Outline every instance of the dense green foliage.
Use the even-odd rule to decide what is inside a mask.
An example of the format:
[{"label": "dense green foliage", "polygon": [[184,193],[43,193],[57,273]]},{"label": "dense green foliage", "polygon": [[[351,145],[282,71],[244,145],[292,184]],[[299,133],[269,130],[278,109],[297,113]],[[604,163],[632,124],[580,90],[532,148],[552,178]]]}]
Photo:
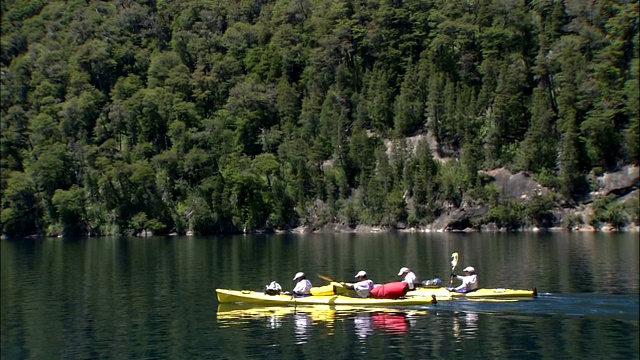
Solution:
[{"label": "dense green foliage", "polygon": [[[639,161],[638,36],[638,1],[480,0],[467,1],[323,0],[50,1],[7,0],[2,2],[1,107],[2,233],[103,234],[137,231],[209,233],[293,227],[303,223],[341,221],[348,224],[426,224],[448,208],[477,200],[493,204],[489,217],[506,226],[518,226],[526,217],[536,223],[544,220],[550,200],[542,199],[529,206],[496,199],[477,170],[501,167],[529,171],[571,201],[588,191],[587,174]],[[435,159],[446,155],[458,160],[440,162]]]}]

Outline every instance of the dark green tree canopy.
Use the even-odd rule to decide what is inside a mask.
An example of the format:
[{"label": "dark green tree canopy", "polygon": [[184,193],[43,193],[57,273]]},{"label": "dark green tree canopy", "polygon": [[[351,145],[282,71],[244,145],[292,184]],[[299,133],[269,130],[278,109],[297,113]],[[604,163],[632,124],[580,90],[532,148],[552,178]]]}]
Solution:
[{"label": "dark green tree canopy", "polygon": [[308,223],[427,224],[448,207],[479,201],[491,205],[490,220],[516,227],[527,216],[541,223],[551,200],[537,201],[534,211],[496,198],[478,172],[498,167],[528,171],[570,203],[589,191],[588,175],[639,162],[638,0],[574,1],[449,1],[327,0],[49,1],[6,0],[2,2],[0,121],[2,233],[9,235],[136,233],[146,229],[160,233],[192,231],[202,233],[285,229]]}]

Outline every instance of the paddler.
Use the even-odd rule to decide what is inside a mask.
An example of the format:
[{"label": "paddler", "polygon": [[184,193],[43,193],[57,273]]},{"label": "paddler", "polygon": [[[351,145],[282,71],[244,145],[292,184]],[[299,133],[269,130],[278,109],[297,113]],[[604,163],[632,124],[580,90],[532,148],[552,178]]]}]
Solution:
[{"label": "paddler", "polygon": [[296,285],[292,291],[292,295],[299,296],[308,296],[312,294],[310,290],[312,287],[312,283],[308,280],[303,272],[299,272],[294,275],[293,281],[297,281]]},{"label": "paddler", "polygon": [[403,276],[402,282],[408,283],[408,287],[410,291],[415,289],[415,285],[417,281],[417,278],[414,272],[410,269],[406,267],[402,267],[399,271],[398,276]]},{"label": "paddler", "polygon": [[462,270],[466,274],[463,276],[459,276],[453,273],[450,275],[462,281],[462,284],[454,288],[450,287],[446,288],[450,291],[453,291],[463,293],[474,291],[478,289],[478,279],[475,268],[471,266],[468,266]]},{"label": "paddler", "polygon": [[367,278],[367,273],[361,270],[356,274],[355,278],[358,278],[359,281],[353,284],[354,285],[345,284],[344,287],[350,290],[355,290],[358,295],[363,298],[371,297],[370,291],[374,288],[374,282]]}]

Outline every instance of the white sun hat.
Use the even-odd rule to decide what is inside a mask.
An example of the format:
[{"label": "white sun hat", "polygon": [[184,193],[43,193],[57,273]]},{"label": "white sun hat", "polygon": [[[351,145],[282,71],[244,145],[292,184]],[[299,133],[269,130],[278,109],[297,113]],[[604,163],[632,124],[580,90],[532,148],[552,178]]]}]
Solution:
[{"label": "white sun hat", "polygon": [[465,268],[464,267],[463,272],[468,272],[473,273],[475,272],[475,268],[471,266],[469,266]]},{"label": "white sun hat", "polygon": [[366,277],[367,275],[367,273],[366,272],[361,270],[362,271],[360,271],[356,274],[355,278],[362,277],[360,276]]},{"label": "white sun hat", "polygon": [[294,281],[300,278],[305,276],[306,275],[302,272],[297,272],[299,273],[296,273],[293,279]]},{"label": "white sun hat", "polygon": [[399,276],[400,276],[409,271],[410,270],[406,267],[402,267],[399,272],[398,275]]}]

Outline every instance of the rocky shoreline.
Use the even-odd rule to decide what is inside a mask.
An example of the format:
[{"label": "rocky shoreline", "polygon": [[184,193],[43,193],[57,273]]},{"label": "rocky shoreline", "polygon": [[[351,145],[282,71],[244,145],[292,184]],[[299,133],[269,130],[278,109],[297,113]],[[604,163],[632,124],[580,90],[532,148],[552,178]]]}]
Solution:
[{"label": "rocky shoreline", "polygon": [[[354,228],[341,223],[331,223],[318,228],[309,225],[298,227],[289,231],[276,231],[276,233],[310,234],[315,233],[388,233],[392,232],[411,233],[429,233],[454,232],[463,233],[486,232],[509,232],[504,228],[499,228],[494,224],[490,224],[479,229],[471,228],[467,228],[460,230],[432,229],[425,227],[397,228],[363,225],[359,225]],[[618,229],[608,224],[597,228],[590,225],[581,225],[570,228],[559,227],[543,228],[533,227],[520,229],[516,232],[640,232],[640,225],[634,224]]]},{"label": "rocky shoreline", "polygon": [[[618,228],[609,223],[598,224],[594,226],[591,221],[594,215],[594,199],[600,196],[612,194],[617,198],[613,201],[625,204],[629,202],[638,210],[639,206],[639,195],[640,175],[638,165],[630,165],[622,168],[618,171],[604,174],[593,179],[595,189],[582,201],[574,207],[564,207],[558,206],[552,210],[553,218],[548,227],[523,227],[514,231],[529,232],[560,232],[564,231],[587,232],[640,232],[640,224],[632,218],[629,224]],[[309,234],[314,233],[373,233],[396,232],[416,233],[443,232],[504,232],[508,230],[500,227],[493,223],[484,224],[478,227],[470,226],[474,219],[478,219],[487,213],[488,209],[486,205],[474,205],[462,204],[459,208],[453,209],[442,215],[429,225],[421,227],[407,227],[403,224],[398,224],[394,227],[363,225],[352,227],[343,223],[330,223],[319,225],[307,224],[288,231],[275,231],[281,233]],[[525,172],[511,173],[506,169],[502,168],[482,173],[492,178],[501,195],[507,199],[516,200],[525,202],[537,195],[552,192],[538,183]],[[637,219],[637,210],[635,215]]]},{"label": "rocky shoreline", "polygon": [[[252,233],[285,233],[302,234],[325,233],[379,233],[398,232],[407,233],[456,232],[460,233],[481,232],[564,232],[640,232],[640,225],[638,219],[639,208],[640,174],[638,165],[628,165],[615,172],[606,173],[591,180],[595,189],[584,200],[572,207],[556,205],[551,211],[552,219],[545,227],[527,226],[516,229],[507,229],[494,223],[482,223],[481,219],[489,210],[486,204],[463,204],[457,208],[451,208],[427,226],[414,227],[401,223],[390,226],[358,225],[354,227],[344,223],[323,223],[311,221],[304,225],[291,229],[283,230],[273,229],[252,231]],[[491,178],[504,199],[526,202],[538,195],[553,192],[538,183],[525,172],[513,173],[506,169],[502,168],[481,173]],[[595,213],[594,204],[596,199],[603,196],[613,196],[614,202],[635,210],[626,215],[628,220],[624,226],[617,227],[610,223],[600,221],[596,222],[592,221]],[[154,235],[150,230],[136,234],[142,237]],[[196,235],[193,231],[187,231],[186,236]],[[178,235],[176,232],[169,235]],[[471,224],[483,224],[474,226]]]}]

